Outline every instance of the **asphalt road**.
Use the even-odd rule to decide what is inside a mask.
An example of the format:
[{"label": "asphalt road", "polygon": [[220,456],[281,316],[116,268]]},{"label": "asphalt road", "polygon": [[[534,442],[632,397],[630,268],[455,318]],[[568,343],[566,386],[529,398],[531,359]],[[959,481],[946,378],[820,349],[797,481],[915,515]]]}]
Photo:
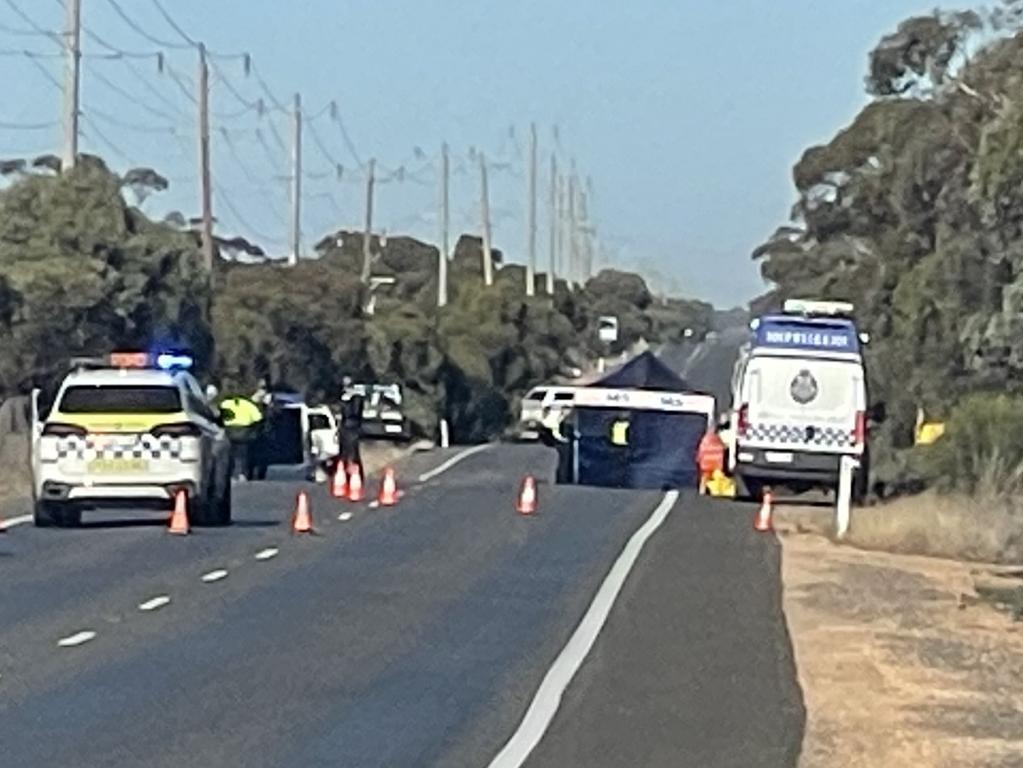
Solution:
[{"label": "asphalt road", "polygon": [[[526,519],[512,508],[519,479],[527,471],[549,481],[553,458],[541,447],[493,446],[471,454],[436,452],[414,456],[400,466],[405,494],[396,508],[380,509],[332,501],[321,488],[290,481],[247,484],[235,488],[236,525],[225,529],[200,529],[185,539],[164,534],[164,519],[93,519],[81,530],[38,530],[22,524],[0,539],[0,766],[171,766],[486,766],[509,740],[522,734],[526,708],[545,698],[553,718],[526,764],[533,766],[794,766],[805,719],[781,609],[777,542],[750,530],[750,508],[684,495],[673,505],[663,494],[540,485],[540,513]],[[319,535],[292,537],[286,523],[299,489],[309,490]],[[551,697],[543,695],[558,664],[573,654],[581,665]],[[604,625],[591,619],[615,573],[623,578]],[[580,650],[579,634],[589,628],[596,640]],[[635,565],[620,571],[631,550]]]}]

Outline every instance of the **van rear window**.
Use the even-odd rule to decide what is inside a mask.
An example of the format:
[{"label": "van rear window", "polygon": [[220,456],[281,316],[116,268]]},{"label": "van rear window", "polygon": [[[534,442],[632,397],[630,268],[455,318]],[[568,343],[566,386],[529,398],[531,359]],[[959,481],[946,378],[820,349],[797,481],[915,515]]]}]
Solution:
[{"label": "van rear window", "polygon": [[61,413],[72,414],[105,413],[128,414],[152,413],[159,414],[175,413],[182,410],[180,392],[176,387],[166,386],[72,386],[65,391],[58,409]]},{"label": "van rear window", "polygon": [[532,390],[525,395],[524,399],[527,400],[542,401],[547,391],[543,390]]}]

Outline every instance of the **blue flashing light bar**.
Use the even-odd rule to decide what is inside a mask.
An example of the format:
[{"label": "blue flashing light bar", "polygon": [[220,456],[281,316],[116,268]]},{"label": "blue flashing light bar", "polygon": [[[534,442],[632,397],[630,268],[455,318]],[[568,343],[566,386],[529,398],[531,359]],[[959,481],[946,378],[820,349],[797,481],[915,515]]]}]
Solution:
[{"label": "blue flashing light bar", "polygon": [[194,360],[189,354],[165,352],[159,353],[156,357],[156,366],[163,370],[187,370],[192,367]]}]

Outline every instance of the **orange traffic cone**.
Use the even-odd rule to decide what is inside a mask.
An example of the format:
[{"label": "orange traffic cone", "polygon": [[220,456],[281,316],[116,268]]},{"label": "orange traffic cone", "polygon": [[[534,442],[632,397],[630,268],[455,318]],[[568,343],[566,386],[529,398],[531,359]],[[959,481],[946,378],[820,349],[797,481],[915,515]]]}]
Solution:
[{"label": "orange traffic cone", "polygon": [[754,529],[759,532],[769,532],[773,531],[773,524],[772,520],[773,514],[773,495],[770,490],[766,490],[763,494],[761,507],[758,511],[754,521]]},{"label": "orange traffic cone", "polygon": [[292,534],[307,533],[311,533],[313,530],[308,494],[304,491],[300,491],[297,497],[295,510],[292,521]]},{"label": "orange traffic cone", "polygon": [[331,477],[330,488],[331,496],[336,499],[346,499],[348,492],[348,484],[347,475],[343,463],[339,462],[336,467]]},{"label": "orange traffic cone", "polygon": [[380,506],[392,506],[396,504],[398,500],[398,494],[396,482],[395,472],[392,467],[386,467],[382,481],[378,497],[378,502]]},{"label": "orange traffic cone", "polygon": [[190,529],[187,511],[187,493],[183,490],[178,490],[175,495],[175,501],[173,511],[168,528],[168,533],[178,535],[189,535]]},{"label": "orange traffic cone", "polygon": [[523,479],[516,506],[517,512],[523,515],[531,515],[535,513],[537,509],[537,496],[536,481],[532,475],[527,475]]},{"label": "orange traffic cone", "polygon": [[358,502],[363,500],[364,494],[363,482],[360,465],[356,462],[352,462],[349,466],[348,470],[349,474],[348,483],[348,500],[354,502]]}]

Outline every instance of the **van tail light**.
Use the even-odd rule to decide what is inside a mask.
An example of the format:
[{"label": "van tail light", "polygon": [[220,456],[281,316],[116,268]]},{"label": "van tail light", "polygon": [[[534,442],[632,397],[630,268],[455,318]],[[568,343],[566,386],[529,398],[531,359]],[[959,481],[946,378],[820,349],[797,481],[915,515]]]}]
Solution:
[{"label": "van tail light", "polygon": [[158,425],[151,430],[151,434],[157,437],[200,437],[202,431],[195,424],[188,422],[166,424]]},{"label": "van tail light", "polygon": [[745,437],[749,428],[749,407],[748,403],[743,403],[738,410],[737,417],[736,429],[739,436]]},{"label": "van tail light", "polygon": [[854,441],[856,445],[863,445],[866,440],[866,411],[857,411],[855,420],[854,433]]},{"label": "van tail light", "polygon": [[42,436],[61,437],[84,437],[88,434],[86,429],[77,425],[61,423],[48,423],[43,427]]}]

